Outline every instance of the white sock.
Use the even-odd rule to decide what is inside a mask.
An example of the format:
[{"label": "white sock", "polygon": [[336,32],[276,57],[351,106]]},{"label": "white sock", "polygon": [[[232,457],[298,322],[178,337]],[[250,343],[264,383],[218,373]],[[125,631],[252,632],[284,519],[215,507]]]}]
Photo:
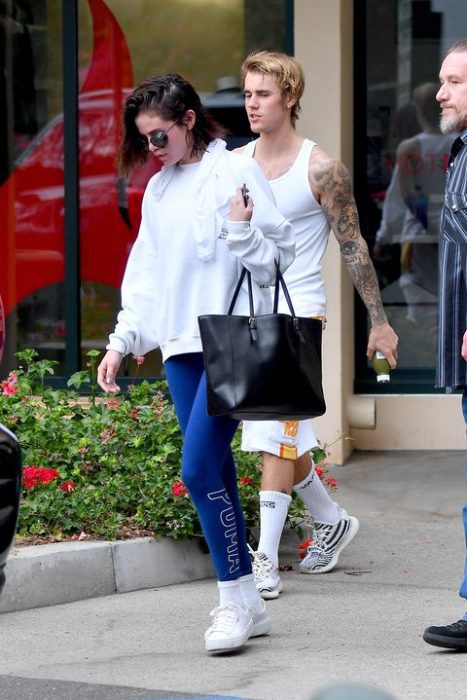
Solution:
[{"label": "white sock", "polygon": [[315,470],[313,463],[310,472],[306,478],[299,483],[294,485],[294,489],[298,496],[304,503],[310,512],[313,519],[318,522],[323,522],[331,524],[335,524],[340,520],[340,516],[338,506],[331,498],[329,494]]},{"label": "white sock", "polygon": [[278,550],[290,503],[292,499],[290,495],[274,491],[260,491],[260,540],[258,546],[258,551],[265,553],[276,567],[278,565]]},{"label": "white sock", "polygon": [[240,589],[243,600],[244,606],[251,609],[258,610],[256,611],[262,610],[264,603],[258,591],[255,583],[253,574],[249,574],[243,576],[238,579],[240,585]]},{"label": "white sock", "polygon": [[239,579],[234,580],[224,581],[218,581],[217,583],[219,591],[219,604],[221,607],[231,603],[243,606],[243,598],[241,593]]}]

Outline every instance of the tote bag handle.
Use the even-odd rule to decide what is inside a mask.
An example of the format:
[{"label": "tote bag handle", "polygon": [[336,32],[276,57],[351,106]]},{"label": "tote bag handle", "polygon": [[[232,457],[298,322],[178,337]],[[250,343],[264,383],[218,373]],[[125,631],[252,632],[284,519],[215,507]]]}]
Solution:
[{"label": "tote bag handle", "polygon": [[[273,309],[273,313],[277,313],[278,311],[279,288],[281,287],[283,292],[292,317],[296,318],[296,316],[290,295],[278,263],[275,258],[276,275],[274,296]],[[232,315],[235,304],[246,273],[247,277],[250,315],[250,318],[254,318],[255,314],[254,309],[251,275],[250,271],[243,267],[228,310],[227,315]]]}]

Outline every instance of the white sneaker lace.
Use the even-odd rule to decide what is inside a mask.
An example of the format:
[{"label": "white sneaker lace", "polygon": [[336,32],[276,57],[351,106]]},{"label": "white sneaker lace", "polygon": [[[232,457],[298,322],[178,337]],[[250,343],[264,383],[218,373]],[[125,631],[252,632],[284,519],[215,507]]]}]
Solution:
[{"label": "white sneaker lace", "polygon": [[232,604],[228,604],[224,606],[218,606],[211,611],[210,615],[212,622],[209,632],[229,634],[238,618],[238,606]]},{"label": "white sneaker lace", "polygon": [[325,550],[324,541],[324,535],[327,533],[320,533],[316,527],[314,523],[312,525],[312,543],[308,546],[307,551],[306,559],[309,560],[316,558],[323,554]]},{"label": "white sneaker lace", "polygon": [[260,582],[269,577],[275,570],[274,565],[264,553],[256,552],[248,544],[249,551],[253,559],[252,565],[253,569],[254,577],[257,582]]}]

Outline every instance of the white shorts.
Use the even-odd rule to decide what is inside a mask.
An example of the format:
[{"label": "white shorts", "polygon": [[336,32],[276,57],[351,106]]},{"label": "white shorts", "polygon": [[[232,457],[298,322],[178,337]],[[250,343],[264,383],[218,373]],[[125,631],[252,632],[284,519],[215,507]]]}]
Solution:
[{"label": "white shorts", "polygon": [[263,451],[285,459],[295,460],[310,450],[318,444],[311,419],[299,421],[243,421],[241,449],[245,451]]}]

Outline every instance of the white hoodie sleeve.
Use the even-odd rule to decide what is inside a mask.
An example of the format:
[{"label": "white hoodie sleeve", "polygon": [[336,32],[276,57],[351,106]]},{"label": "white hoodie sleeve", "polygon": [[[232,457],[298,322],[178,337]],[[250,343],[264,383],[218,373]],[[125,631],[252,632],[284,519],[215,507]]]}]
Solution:
[{"label": "white hoodie sleeve", "polygon": [[121,296],[122,308],[118,315],[115,330],[109,337],[109,342],[105,349],[115,350],[124,355],[131,353],[137,355],[143,355],[157,347],[159,343],[155,333],[153,320],[156,309],[156,302],[157,296],[155,270],[156,249],[149,230],[145,222],[151,218],[147,217],[148,198],[145,194],[142,206],[143,214],[139,233],[130,253],[126,267],[121,289]]},{"label": "white hoodie sleeve", "polygon": [[247,186],[254,205],[251,222],[235,222],[228,220],[226,226],[228,232],[226,243],[231,253],[238,257],[246,268],[251,272],[252,276],[258,283],[269,285],[275,282],[275,259],[279,262],[281,271],[284,272],[292,263],[295,256],[295,239],[291,224],[284,217],[276,208],[273,193],[260,167],[255,161],[240,154],[232,154],[233,158],[240,159],[241,169],[234,168],[239,187],[245,182]]}]

